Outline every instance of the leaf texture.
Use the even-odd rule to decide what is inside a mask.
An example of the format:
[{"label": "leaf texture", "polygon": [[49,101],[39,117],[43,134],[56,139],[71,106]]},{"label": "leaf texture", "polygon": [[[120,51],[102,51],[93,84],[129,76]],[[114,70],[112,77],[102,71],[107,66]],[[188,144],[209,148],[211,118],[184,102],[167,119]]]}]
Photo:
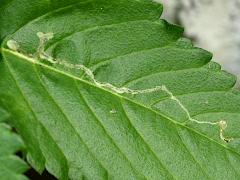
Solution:
[{"label": "leaf texture", "polygon": [[[162,11],[162,6],[153,2],[145,0],[125,0],[57,1],[13,0],[0,5],[0,33],[3,59],[0,65],[0,95],[1,105],[13,118],[12,122],[25,141],[28,151],[28,160],[34,168],[41,172],[45,168],[59,179],[239,179],[240,175],[238,168],[240,164],[239,130],[240,124],[240,96],[238,91],[234,89],[235,77],[228,73],[221,70],[220,65],[211,61],[212,56],[209,52],[195,47],[186,39],[182,38],[182,28],[169,24],[165,21],[158,19]],[[200,121],[214,121],[225,120],[229,123],[224,135],[235,138],[229,144],[219,139],[219,127],[206,124],[199,124],[189,121],[185,111],[163,91],[135,95],[125,94],[118,94],[108,89],[101,88],[91,82],[87,76],[81,71],[47,63],[8,49],[6,45],[7,40],[13,39],[18,42],[22,50],[30,54],[35,53],[39,43],[36,32],[54,32],[54,38],[47,43],[46,52],[56,58],[72,64],[82,64],[91,69],[98,81],[110,83],[118,87],[127,87],[133,89],[145,89],[165,85],[182,103],[188,110],[191,116]]]},{"label": "leaf texture", "polygon": [[18,157],[13,154],[20,150],[24,148],[24,146],[22,141],[19,136],[12,132],[11,133],[11,129],[6,123],[0,122],[0,179],[3,180],[27,180],[28,178],[22,175],[28,168],[28,165],[22,160]]}]

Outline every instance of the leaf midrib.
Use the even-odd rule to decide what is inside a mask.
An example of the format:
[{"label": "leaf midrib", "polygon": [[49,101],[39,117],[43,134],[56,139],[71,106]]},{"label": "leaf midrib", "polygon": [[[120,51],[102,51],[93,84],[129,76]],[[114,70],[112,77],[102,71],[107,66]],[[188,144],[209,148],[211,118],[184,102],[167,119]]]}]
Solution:
[{"label": "leaf midrib", "polygon": [[[88,151],[97,162],[99,162],[99,163],[104,170],[108,173],[108,171],[106,167],[97,157],[90,149],[88,146],[84,141],[81,136],[77,131],[76,129],[72,124],[69,118],[63,110],[57,103],[45,86],[40,77],[38,71],[36,67],[36,63],[33,63],[33,67],[37,77],[39,80],[41,85],[47,93],[49,97],[57,107],[63,115],[75,132],[81,141],[85,146],[88,150]],[[79,94],[82,99],[97,121],[103,128],[108,137],[110,138],[111,142],[113,142],[114,145],[119,151],[127,161],[130,165],[134,172],[138,172],[137,173],[142,175],[145,179],[147,179],[145,175],[141,173],[136,169],[132,163],[121,149],[115,142],[112,138],[108,133],[105,128],[102,124],[101,122],[92,110],[81,93],[80,92],[78,87],[76,83],[77,83],[76,79],[74,79],[75,84]],[[23,94],[22,89],[16,79],[14,74],[11,70],[10,66],[6,63],[12,76],[23,98],[30,110],[33,114],[35,119],[41,124],[51,138],[52,139],[54,140],[50,133],[47,130],[40,120],[39,122],[35,112],[30,105],[28,101],[25,97],[24,92]],[[147,145],[157,159],[161,165],[173,179],[175,179],[173,176],[169,171],[162,163],[161,161],[154,152],[145,140],[143,138],[143,140]],[[62,152],[60,147],[54,142],[58,149]],[[62,153],[65,159],[67,159],[67,158],[64,153]]]},{"label": "leaf midrib", "polygon": [[[64,111],[61,106],[59,106],[55,99],[52,96],[42,81],[40,77],[37,69],[36,68],[35,63],[34,65],[34,70],[39,80],[41,85],[47,93],[49,97],[57,107],[64,116],[65,118],[69,123],[74,130],[77,135],[79,138],[87,148],[90,153],[100,164],[104,169],[107,173],[108,172],[106,167],[92,152],[89,147],[84,141],[76,129],[71,122],[69,118]],[[131,166],[135,172],[136,170],[139,173],[134,167],[131,162],[121,150],[117,144],[116,146],[116,144],[110,135],[108,134],[103,126],[100,121],[92,110],[87,103],[82,95],[79,90],[78,90],[79,92],[80,97],[81,97],[88,108],[94,116],[96,120],[100,123],[108,137],[110,138],[114,145],[119,151],[126,159],[131,165]],[[78,89],[78,87],[76,88]]]},{"label": "leaf midrib", "polygon": [[[61,149],[57,143],[55,143],[54,138],[52,136],[45,127],[42,123],[43,122],[39,121],[35,112],[24,95],[24,92],[23,94],[22,90],[17,82],[17,81],[10,69],[10,68],[7,62],[7,67],[8,67],[12,77],[22,96],[24,101],[27,105],[27,106],[33,115],[33,116],[36,120],[44,129],[48,134],[53,141],[56,146],[60,151],[65,159],[67,159],[66,155],[63,153]],[[107,169],[102,163],[89,149],[90,149],[85,143],[82,138],[76,130],[74,126],[70,123],[69,123],[70,125],[73,129],[77,135],[81,142],[83,142],[84,146],[88,149],[88,151],[96,161],[100,164],[103,169],[107,172]],[[53,98],[50,95],[50,97],[59,109],[65,118],[69,121],[68,117],[66,115],[63,111],[62,108],[60,108]],[[43,87],[47,92],[48,94],[50,93],[46,90],[45,86],[42,85],[42,82],[40,82]],[[42,81],[41,80],[37,73],[37,76],[40,81]],[[34,62],[33,65],[36,65]],[[34,70],[37,72],[37,70],[35,69]],[[33,67],[35,68],[35,66]]]},{"label": "leaf midrib", "polygon": [[6,59],[4,53],[4,52],[9,53],[14,55],[19,58],[17,59],[22,59],[34,64],[45,68],[55,72],[66,76],[81,82],[88,85],[106,92],[111,94],[119,98],[119,99],[123,99],[136,105],[146,109],[162,117],[163,117],[171,122],[175,125],[177,125],[185,128],[213,142],[219,146],[220,146],[236,154],[240,159],[240,153],[239,153],[232,149],[227,146],[224,145],[209,137],[204,134],[201,133],[194,129],[183,124],[178,122],[170,117],[146,106],[124,96],[122,96],[111,91],[110,90],[99,87],[85,80],[73,75],[63,71],[57,69],[45,64],[40,62],[37,60],[30,57],[28,57],[18,52],[13,51],[2,47],[2,50],[3,58]]}]

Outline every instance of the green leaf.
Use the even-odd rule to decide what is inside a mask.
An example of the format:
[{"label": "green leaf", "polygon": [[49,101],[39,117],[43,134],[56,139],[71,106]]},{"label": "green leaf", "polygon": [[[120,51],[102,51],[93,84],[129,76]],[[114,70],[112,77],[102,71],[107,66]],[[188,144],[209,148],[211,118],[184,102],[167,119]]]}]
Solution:
[{"label": "green leaf", "polygon": [[[233,89],[235,82],[235,77],[221,70],[219,65],[211,61],[212,55],[208,52],[192,46],[191,42],[182,38],[182,29],[163,20],[158,20],[162,10],[162,6],[147,0],[118,0],[64,1],[10,0],[0,6],[0,33],[3,59],[0,65],[0,104],[12,117],[12,122],[24,140],[28,150],[28,160],[32,166],[40,172],[46,167],[48,171],[60,179],[199,179],[239,179],[240,151],[239,131],[240,125],[240,93]],[[37,32],[54,33],[54,38],[47,42],[45,49],[47,53],[60,62],[55,64],[38,59],[33,55],[37,50],[39,43]],[[120,94],[112,89],[100,87],[104,81],[110,83],[112,87],[122,87],[134,90],[145,90],[165,85],[171,94],[161,90],[147,93],[131,94]],[[68,64],[83,65],[92,70],[98,84],[77,68],[68,68]],[[9,40],[15,40],[20,46],[19,52],[11,50],[6,45]],[[219,137],[220,128],[225,131],[223,136],[233,138],[228,144]],[[210,124],[222,120],[227,121],[227,129]],[[209,122],[204,124],[198,122]]]},{"label": "green leaf", "polygon": [[23,173],[28,169],[28,165],[22,160],[18,157],[13,154],[20,150],[24,148],[24,146],[22,141],[19,136],[12,132],[11,133],[11,129],[6,123],[0,122],[0,179],[3,180],[27,180],[27,178],[21,174]]},{"label": "green leaf", "polygon": [[9,115],[4,109],[0,108],[0,115],[1,113],[0,119],[0,123],[6,121],[8,119]]}]

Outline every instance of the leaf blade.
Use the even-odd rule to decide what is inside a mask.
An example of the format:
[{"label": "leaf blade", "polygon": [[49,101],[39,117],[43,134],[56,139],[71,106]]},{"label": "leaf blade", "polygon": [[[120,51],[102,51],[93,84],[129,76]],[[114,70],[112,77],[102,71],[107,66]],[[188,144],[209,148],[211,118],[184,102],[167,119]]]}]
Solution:
[{"label": "leaf blade", "polygon": [[[96,99],[92,101],[95,104],[95,102],[99,102],[100,100],[103,101],[103,94],[100,95],[100,96],[92,90],[90,90],[88,89],[83,91],[83,88],[80,89],[82,89],[82,92],[87,93],[89,99],[89,96],[93,96],[92,93],[96,96],[99,100]],[[141,116],[143,116],[141,113],[139,116],[139,112],[141,112],[147,114],[146,111],[147,111],[151,110],[153,114],[154,113],[159,114],[159,112],[154,111],[148,108],[141,105],[138,105],[145,109],[143,112],[138,110],[136,114],[138,115],[134,115],[134,118],[137,119],[138,122],[141,121]],[[199,178],[202,177],[206,177],[210,175],[212,173],[207,173],[207,176],[205,172],[201,172],[204,173],[202,175],[200,174],[202,173],[198,171],[194,173],[195,177]],[[215,141],[215,140],[207,138],[207,143],[209,143],[208,140],[212,140],[210,141],[214,144],[217,144],[216,146],[220,145],[220,146],[220,149],[224,147],[225,148],[227,147],[223,146]],[[136,103],[134,102],[132,102],[132,100],[127,99],[123,101],[127,101],[127,104],[132,103],[134,104],[135,110],[136,108]],[[150,141],[156,140],[154,142],[158,139],[158,142],[161,138],[162,137],[158,135],[158,137],[159,138],[149,139],[146,141],[149,142],[154,143]],[[142,119],[143,120],[142,121],[146,121],[144,122],[154,119],[149,115],[148,114],[147,118]],[[135,129],[137,126],[141,132],[144,126],[138,127],[139,126],[136,122],[134,125]],[[155,131],[150,131],[146,133],[144,131],[144,137],[147,137],[150,132],[153,133]],[[164,128],[172,131],[174,128],[175,130],[174,125],[170,125],[171,128]],[[172,133],[173,132],[164,133],[163,127],[161,128],[162,134],[166,134],[164,135],[168,134],[168,135]],[[60,82],[59,81],[55,81],[55,85],[53,86],[52,84],[50,87],[57,87],[56,82]],[[221,173],[217,175],[215,171],[215,176],[219,175],[219,177],[225,175]],[[52,69],[46,73],[51,73],[54,69],[50,68],[52,67],[46,67]],[[91,84],[92,88],[96,88],[97,90],[94,91],[99,91],[97,87],[93,87],[95,86]],[[186,177],[190,175],[188,174],[191,172],[186,172],[186,174],[184,173]],[[59,70],[55,76],[56,79],[59,74],[57,74],[60,73]],[[76,77],[75,77],[78,81],[85,82],[80,79]],[[104,92],[108,94],[106,98],[108,99],[109,97],[108,98],[110,92]],[[236,172],[232,172],[234,178],[235,175],[236,177]],[[113,96],[117,96],[121,99],[125,98],[123,97],[119,97],[119,95],[115,95]],[[206,138],[207,137],[198,133],[200,137],[201,136],[202,136]],[[178,177],[179,175],[180,174],[175,174],[174,177]],[[39,69],[39,72],[47,70],[43,69],[40,71]],[[94,105],[97,106],[93,108],[95,109],[100,106]],[[226,175],[226,177],[230,177],[228,176],[227,176],[229,173],[228,171]],[[190,163],[187,160],[186,164],[187,163],[186,165]],[[99,113],[98,111],[98,116],[103,113]],[[113,137],[117,138],[117,134]],[[170,171],[173,172],[177,172],[176,168],[175,171]],[[72,78],[72,75],[69,75],[70,78]],[[174,122],[178,125],[180,125],[181,124]],[[154,147],[154,144],[152,144],[151,147]],[[63,72],[65,77],[66,73],[64,72]],[[86,81],[87,85],[90,85]],[[104,113],[105,115],[106,113],[106,109]],[[163,155],[161,155],[161,158],[163,158]],[[219,150],[217,151],[214,149],[217,152],[219,153]],[[183,175],[184,174],[181,174],[181,178]],[[109,107],[108,109],[108,114],[109,112]],[[167,177],[166,175],[162,177]],[[158,175],[160,175],[156,173],[157,172],[154,172]],[[101,91],[105,91],[107,90],[103,90]],[[71,108],[73,109],[73,105]],[[155,126],[151,126],[149,127],[153,127]],[[178,133],[174,133],[172,134],[176,134]],[[166,144],[163,144],[166,146],[167,142]],[[157,152],[156,148],[155,151],[156,152]],[[194,168],[195,170],[198,168]],[[220,157],[223,155],[221,154],[222,155],[218,157]],[[151,176],[147,177],[150,178]],[[91,92],[91,94],[88,93]],[[58,104],[60,104],[59,101]],[[160,126],[159,124],[158,128]],[[170,142],[170,141],[171,140],[167,141]],[[177,140],[173,141],[176,142],[176,141]],[[218,148],[216,149],[219,149],[219,146]],[[168,158],[170,157],[168,156],[167,156]],[[42,64],[40,67],[41,68]],[[69,78],[68,81],[69,83]],[[71,96],[74,97],[76,96]],[[67,113],[70,114],[72,113]],[[83,113],[86,114],[88,113]],[[88,137],[90,136],[85,136]],[[18,59],[17,61],[19,61]],[[45,64],[44,66],[46,66]],[[45,72],[44,74],[46,74]],[[60,79],[62,79],[61,77]],[[30,82],[32,82],[31,80]],[[65,82],[67,82],[66,80]],[[48,87],[49,88],[49,84]],[[82,85],[80,86],[82,87]],[[72,87],[71,85],[70,87]],[[56,92],[55,90],[54,92]],[[106,102],[105,104],[107,104]],[[184,128],[186,128],[185,126]],[[191,129],[190,131],[192,131]],[[113,130],[112,132],[114,132]],[[180,141],[179,139],[178,141]],[[216,145],[212,145],[214,146]],[[229,169],[227,170],[229,171]],[[86,94],[85,95],[86,97]],[[162,118],[162,115],[161,116]],[[156,134],[155,135],[156,137]],[[169,151],[169,148],[168,149]],[[231,153],[231,150],[230,151]],[[165,160],[166,162],[166,159]]]},{"label": "leaf blade", "polygon": [[[62,67],[46,65],[2,48],[4,59],[1,74],[8,77],[5,65],[9,63],[15,82],[7,78],[12,87],[7,87],[6,82],[0,81],[0,89],[8,88],[15,96],[10,95],[14,101],[19,100],[18,105],[23,106],[24,110],[15,111],[9,102],[4,102],[4,106],[17,117],[23,113],[20,123],[14,122],[19,129],[29,129],[34,126],[26,125],[33,115],[30,109],[33,108],[36,115],[35,120],[31,120],[37,128],[37,137],[27,137],[35,131],[21,132],[29,147],[33,166],[41,172],[46,164],[47,169],[57,177],[61,179],[76,178],[104,179],[117,177],[124,179],[157,179],[161,177],[165,179],[182,179],[192,177],[196,179],[208,178],[212,179],[227,178],[236,179],[239,175],[235,169],[239,164],[239,145],[237,140],[235,146],[223,144],[218,137],[218,128],[201,126],[194,124],[181,125],[186,119],[184,112],[163,93],[159,92],[131,97],[124,97],[98,87],[80,79],[82,73],[70,71]],[[235,80],[232,76],[222,72],[219,66],[213,63],[207,64],[211,58],[210,54],[202,50],[195,48],[188,42],[184,40],[177,40],[181,35],[181,29],[170,25],[163,21],[156,21],[162,7],[146,1],[120,1],[120,5],[114,1],[91,1],[66,10],[58,10],[33,20],[5,39],[13,38],[21,43],[21,47],[29,53],[34,51],[38,43],[35,33],[42,30],[57,33],[56,38],[47,45],[49,53],[73,63],[84,64],[92,68],[98,80],[137,89],[143,89],[164,84],[183,102],[193,115],[222,107],[215,101],[226,93],[224,104],[222,117],[226,117],[227,110],[238,106],[239,95],[230,92]],[[99,20],[88,25],[88,19],[94,19],[88,14],[93,10],[96,14],[101,11],[101,5],[110,18],[100,15]],[[70,19],[68,29],[62,30],[63,24],[61,20],[60,11],[65,19]],[[233,128],[232,123],[233,116],[229,115],[231,131],[226,131],[231,134],[238,134],[237,128]],[[21,90],[22,98],[17,97],[18,92],[13,87],[18,83]],[[219,116],[215,115],[204,117],[215,121]],[[75,86],[76,80],[82,96],[78,97],[79,93]],[[125,7],[129,12],[134,9],[137,14],[125,13]],[[8,32],[7,28],[2,30],[5,38]],[[78,12],[87,12],[82,18]],[[220,158],[225,157],[223,151],[228,155],[222,162]],[[40,163],[36,161],[38,155],[42,159]],[[1,102],[5,99],[5,94],[1,95]],[[210,95],[199,95],[207,91]],[[235,113],[239,112],[239,108],[234,108]],[[76,22],[80,17],[82,24]],[[208,157],[210,162],[206,161],[203,157]],[[51,145],[51,152],[46,148]],[[222,169],[216,172],[213,168]],[[235,120],[237,127],[240,124]],[[195,98],[191,93],[196,93]],[[208,104],[203,100],[209,100]],[[134,104],[133,108],[128,104]],[[180,151],[176,144],[181,147]],[[88,109],[86,103],[90,104]],[[46,22],[52,25],[47,26]],[[168,154],[167,158],[163,156]]]},{"label": "leaf blade", "polygon": [[0,125],[0,170],[1,168],[0,174],[0,178],[2,179],[6,179],[27,180],[28,178],[23,175],[21,175],[29,169],[29,168],[27,164],[21,159],[15,155],[13,154],[18,151],[23,149],[24,147],[23,143],[19,136],[18,136],[12,132],[11,133],[11,128],[5,123],[1,122]]}]

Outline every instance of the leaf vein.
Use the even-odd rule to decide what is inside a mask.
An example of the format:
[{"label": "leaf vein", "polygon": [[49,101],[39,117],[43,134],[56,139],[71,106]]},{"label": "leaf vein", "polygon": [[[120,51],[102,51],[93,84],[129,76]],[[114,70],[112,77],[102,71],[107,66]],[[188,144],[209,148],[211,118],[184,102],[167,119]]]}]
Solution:
[{"label": "leaf vein", "polygon": [[56,106],[60,111],[65,118],[67,120],[69,124],[75,132],[79,139],[88,150],[88,151],[93,158],[95,158],[95,159],[108,174],[108,172],[107,170],[103,165],[90,150],[90,149],[84,141],[80,135],[77,131],[75,127],[72,124],[70,120],[61,107],[62,106],[59,106],[55,100],[47,89],[41,78],[38,73],[38,69],[37,71],[36,67],[34,63],[33,68],[34,69],[37,76],[40,82],[40,83],[46,92],[49,97]]},{"label": "leaf vein", "polygon": [[[114,145],[119,151],[127,161],[127,163],[128,161],[133,170],[139,173],[132,164],[130,160],[127,157],[122,151],[121,149],[113,139],[108,133],[102,122],[101,122],[90,106],[87,102],[83,95],[80,91],[78,86],[76,80],[74,80],[76,86],[78,90],[79,95],[82,99],[84,102],[86,106],[90,111],[94,117],[101,126],[106,134],[112,142]],[[146,176],[145,179],[147,179]]]},{"label": "leaf vein", "polygon": [[163,165],[162,161],[160,159],[154,151],[143,137],[139,131],[138,132],[137,128],[135,128],[130,119],[125,109],[125,108],[122,103],[122,98],[121,101],[120,100],[122,108],[125,115],[131,125],[135,130],[140,137],[146,145],[148,148],[156,158],[159,162],[160,164],[165,170],[168,174],[172,176],[173,179],[175,179],[168,169],[167,168],[167,167]]},{"label": "leaf vein", "polygon": [[204,169],[200,163],[191,152],[188,147],[185,143],[178,131],[178,129],[175,124],[175,127],[177,134],[183,145],[186,150],[192,158],[200,168],[204,174],[209,178],[207,179],[211,179],[209,175]]},{"label": "leaf vein", "polygon": [[51,71],[64,75],[68,77],[76,80],[84,84],[86,84],[93,87],[98,88],[103,91],[110,93],[116,97],[125,99],[125,100],[133,103],[138,106],[142,107],[152,112],[165,118],[169,121],[174,124],[176,124],[189,130],[212,142],[213,142],[219,146],[220,146],[234,153],[240,157],[240,153],[239,153],[225,145],[220,143],[213,139],[212,139],[204,134],[190,127],[178,122],[171,118],[166,115],[165,115],[158,111],[146,106],[126,97],[115,93],[111,91],[104,88],[98,87],[97,87],[93,84],[81,78],[75,76],[66,72],[62,71],[50,66],[40,62],[38,62],[34,59],[27,57],[19,53],[3,48],[2,47],[3,52],[7,52],[14,55],[19,57],[20,60],[24,60],[28,61],[28,62],[45,68]]}]

